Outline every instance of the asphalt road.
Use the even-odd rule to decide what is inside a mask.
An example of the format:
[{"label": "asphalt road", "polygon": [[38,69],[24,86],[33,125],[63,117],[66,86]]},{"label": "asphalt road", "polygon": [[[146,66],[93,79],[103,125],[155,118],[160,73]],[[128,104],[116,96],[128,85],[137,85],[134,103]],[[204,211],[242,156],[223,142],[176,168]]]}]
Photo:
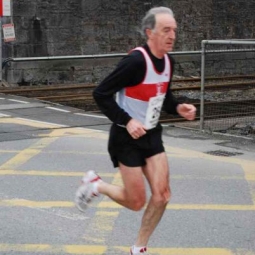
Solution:
[{"label": "asphalt road", "polygon": [[[75,191],[84,172],[90,169],[95,169],[105,181],[121,185],[121,180],[117,170],[113,168],[107,152],[107,144],[109,121],[103,117],[75,109],[24,98],[0,95],[0,243],[0,254],[28,255],[33,254],[105,254],[127,254],[136,237],[143,211],[135,212],[125,209],[103,196],[99,197],[84,214],[75,209],[73,201]],[[149,244],[149,255],[255,255],[255,146],[253,141],[206,135],[198,132],[170,127],[164,127],[164,142],[171,169],[171,185],[173,196],[162,219]],[[233,156],[215,156],[207,153],[220,150],[229,153]]]}]

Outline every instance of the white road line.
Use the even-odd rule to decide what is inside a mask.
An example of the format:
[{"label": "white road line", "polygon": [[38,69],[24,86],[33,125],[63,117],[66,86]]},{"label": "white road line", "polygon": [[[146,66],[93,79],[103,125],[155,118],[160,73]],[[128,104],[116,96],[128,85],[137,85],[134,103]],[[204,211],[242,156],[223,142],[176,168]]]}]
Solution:
[{"label": "white road line", "polygon": [[12,99],[7,99],[10,101],[22,103],[27,104],[30,103],[25,101],[20,100]]},{"label": "white road line", "polygon": [[58,124],[50,122],[46,122],[34,120],[25,118],[15,118],[21,120],[29,121],[37,123],[48,124],[57,126],[62,127],[68,127],[70,126]]},{"label": "white road line", "polygon": [[5,100],[5,98],[0,98],[0,100]]},{"label": "white road line", "polygon": [[73,113],[76,115],[84,116],[89,117],[100,118],[107,119],[107,117],[105,116],[95,115],[89,114],[77,113]]},{"label": "white road line", "polygon": [[106,131],[95,129],[93,129],[85,127],[76,127],[76,129],[81,130],[90,130],[96,132],[104,133]]},{"label": "white road line", "polygon": [[1,114],[0,112],[0,117],[10,117],[10,115],[5,114]]},{"label": "white road line", "polygon": [[70,111],[58,108],[52,107],[45,107],[48,109],[54,110],[62,112],[66,112],[69,113]]}]

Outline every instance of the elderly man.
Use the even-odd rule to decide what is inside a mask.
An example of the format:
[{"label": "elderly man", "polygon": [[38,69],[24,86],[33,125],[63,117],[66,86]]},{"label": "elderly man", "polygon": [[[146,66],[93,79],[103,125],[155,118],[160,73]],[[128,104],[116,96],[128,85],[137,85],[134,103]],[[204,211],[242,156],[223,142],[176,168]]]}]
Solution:
[{"label": "elderly man", "polygon": [[[162,106],[168,113],[177,113],[188,120],[195,119],[196,108],[189,104],[180,104],[173,96],[170,87],[173,74],[174,62],[170,53],[173,48],[176,37],[177,24],[171,9],[164,7],[156,7],[149,10],[142,21],[142,31],[147,41],[145,45],[131,50],[127,56],[123,58],[112,73],[107,76],[93,92],[94,98],[102,112],[112,121],[108,146],[108,150],[114,167],[118,167],[123,181],[123,187],[110,184],[105,182],[91,169],[83,178],[83,184],[77,189],[75,201],[78,208],[84,211],[91,200],[100,194],[106,195],[119,204],[129,209],[136,211],[141,210],[146,202],[145,177],[150,185],[151,196],[144,213],[136,241],[130,250],[130,254],[147,254],[147,245],[150,237],[161,219],[171,195],[168,162],[162,140],[162,128],[159,122],[160,113]],[[116,93],[116,101],[114,96]]]}]

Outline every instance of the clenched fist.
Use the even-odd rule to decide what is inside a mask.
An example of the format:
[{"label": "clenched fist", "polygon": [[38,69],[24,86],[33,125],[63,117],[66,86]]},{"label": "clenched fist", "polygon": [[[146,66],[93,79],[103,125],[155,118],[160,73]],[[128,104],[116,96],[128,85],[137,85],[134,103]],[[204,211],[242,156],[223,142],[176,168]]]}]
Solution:
[{"label": "clenched fist", "polygon": [[194,120],[196,115],[196,108],[195,106],[191,104],[187,104],[183,103],[184,104],[180,104],[177,106],[177,110],[178,114],[188,120]]}]

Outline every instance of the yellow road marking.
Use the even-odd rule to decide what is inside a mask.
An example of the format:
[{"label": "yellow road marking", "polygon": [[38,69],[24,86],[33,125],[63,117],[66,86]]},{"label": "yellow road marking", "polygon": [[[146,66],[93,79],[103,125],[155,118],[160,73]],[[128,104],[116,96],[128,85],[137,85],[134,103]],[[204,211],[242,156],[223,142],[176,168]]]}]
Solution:
[{"label": "yellow road marking", "polygon": [[252,199],[254,205],[255,203],[255,177],[255,164],[251,162],[243,162],[241,165],[243,169],[245,176],[245,178],[249,185],[250,192]]},{"label": "yellow road marking", "polygon": [[21,151],[22,150],[0,150],[0,152],[1,154],[6,153],[17,153]]},{"label": "yellow road marking", "polygon": [[[83,176],[85,172],[66,172],[56,171],[50,172],[52,171],[28,170],[0,170],[0,176],[3,175],[7,175],[28,176],[46,176],[51,177],[49,176],[64,177],[79,177]],[[212,176],[182,175],[171,175],[171,179],[182,180],[212,180]],[[218,180],[242,180],[245,178],[242,176],[238,175],[236,175],[231,176],[215,176],[215,181]],[[100,176],[104,178],[113,178],[115,175],[115,173],[99,173]],[[254,181],[255,179],[255,175],[247,175],[245,179],[250,181]]]},{"label": "yellow road marking", "polygon": [[12,200],[0,200],[0,206],[4,206],[11,207],[13,206],[18,207],[23,207],[40,208],[44,208],[63,207],[74,207],[74,206],[73,202],[65,201],[35,201],[20,199],[14,199]]},{"label": "yellow road marking", "polygon": [[[255,255],[255,250],[243,249],[233,249],[235,250],[220,248],[154,248],[149,247],[148,252],[152,255],[160,254],[161,255],[242,255]],[[115,246],[114,249],[124,252],[128,253],[130,248],[128,247],[121,247]]]},{"label": "yellow road marking", "polygon": [[[117,255],[124,252],[128,254],[130,247],[118,246],[113,246],[95,245],[97,246],[89,245],[65,245],[43,244],[7,244],[3,243],[5,244],[0,244],[0,252],[18,252],[37,253],[39,252],[53,254],[82,254],[86,255],[87,254],[93,255],[100,254],[100,255],[107,254],[115,254]],[[243,248],[234,250],[221,248],[186,248],[164,247],[158,248],[150,247],[149,251],[151,255],[159,255],[157,254],[166,255],[227,255],[236,255],[240,254],[251,255],[255,255],[255,251]]]},{"label": "yellow road marking", "polygon": [[[31,170],[0,170],[0,176],[8,175],[27,176],[46,176],[73,177],[79,177],[83,176],[85,172],[79,172],[75,171],[71,172],[61,171],[51,171]],[[186,175],[175,175],[171,174],[171,179],[184,180],[188,179],[189,180],[212,180],[212,178],[216,178],[213,180],[243,180],[244,176],[240,175],[214,176],[206,176],[190,175],[184,174]],[[114,178],[116,174],[117,173],[109,173],[102,172],[98,173],[101,177],[110,178]],[[255,174],[250,174],[252,175],[246,175],[245,181],[246,180],[251,181],[255,181]],[[117,177],[115,178],[119,178],[121,177]]]},{"label": "yellow road marking", "polygon": [[[57,132],[53,132],[49,135],[52,137],[59,136],[74,135],[72,134],[81,135],[85,135],[89,137],[93,137],[101,139],[107,139],[108,135],[103,131],[93,129],[74,127],[76,128],[70,127],[63,127],[63,125],[55,124],[54,123],[42,122],[30,119],[14,118],[0,118],[0,123],[8,123],[28,126],[36,128],[46,128],[55,130]],[[45,137],[45,134],[41,135]]]},{"label": "yellow road marking", "polygon": [[[234,255],[235,253],[228,249],[216,248],[150,248],[149,246],[148,252],[153,255],[153,254],[168,255]],[[124,247],[115,247],[115,249],[128,253],[128,252],[130,248]]]},{"label": "yellow road marking", "polygon": [[2,119],[1,117],[0,122],[1,123],[9,123],[13,124],[29,126],[37,128],[50,128],[48,129],[56,128],[57,126],[53,124],[48,123],[38,122],[31,120],[27,119],[11,118],[6,118]]},{"label": "yellow road marking", "polygon": [[0,170],[16,169],[17,168],[29,160],[33,157],[41,152],[41,150],[56,140],[58,138],[45,138],[41,139],[34,144],[27,148],[23,150],[5,163],[0,166]]},{"label": "yellow road marking", "polygon": [[[56,171],[58,172],[52,171],[54,172],[49,171],[29,170],[30,171],[12,170],[0,170],[0,175],[9,175],[34,176],[50,176],[69,177],[74,177],[79,176],[79,177],[83,176],[85,172],[66,172]],[[114,177],[115,173],[100,173],[100,176],[103,177]]]},{"label": "yellow road marking", "polygon": [[[71,154],[88,155],[102,155],[109,156],[109,154],[107,152],[95,151],[94,152],[90,151],[66,151],[50,150],[46,150],[48,151],[43,151],[40,153],[45,154]],[[8,154],[9,153],[18,153],[22,151],[23,150],[0,150],[0,153],[4,154],[4,153]]]},{"label": "yellow road marking", "polygon": [[107,250],[107,246],[102,246],[82,245],[59,245],[39,244],[0,244],[0,252],[14,252],[12,251],[21,252],[34,252],[39,253],[37,252],[50,253],[58,253],[77,254],[102,254]]},{"label": "yellow road marking", "polygon": [[[166,209],[171,210],[222,210],[233,211],[233,210],[240,211],[238,210],[245,211],[254,211],[255,209],[255,205],[235,205],[207,204],[168,204],[166,208]],[[102,202],[96,206],[98,207],[96,208],[122,208],[121,206],[114,202],[106,201],[108,202]]]},{"label": "yellow road marking", "polygon": [[[167,209],[170,210],[216,210],[237,211],[255,211],[255,205],[235,205],[215,204],[168,204]],[[74,207],[74,203],[70,201],[35,201],[20,199],[10,199],[8,200],[0,200],[0,206],[5,207],[18,207],[45,208],[64,207],[69,208]],[[119,209],[123,208],[123,207],[114,202],[110,201],[103,201],[97,204],[93,204],[90,206],[102,209]],[[116,213],[108,214],[108,212],[102,212],[97,215],[102,216],[116,216]]]}]

